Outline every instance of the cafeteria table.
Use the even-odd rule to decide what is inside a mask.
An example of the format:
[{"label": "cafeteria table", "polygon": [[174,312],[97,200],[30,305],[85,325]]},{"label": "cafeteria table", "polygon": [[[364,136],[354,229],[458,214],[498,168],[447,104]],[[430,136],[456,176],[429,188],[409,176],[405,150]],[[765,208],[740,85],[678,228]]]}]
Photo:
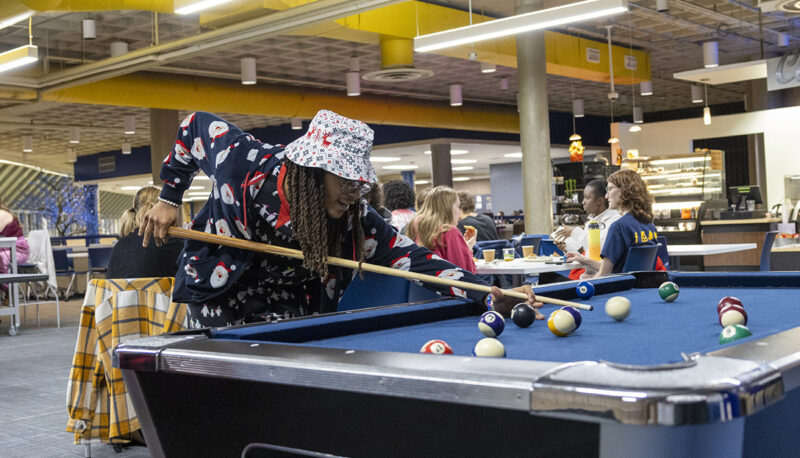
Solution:
[{"label": "cafeteria table", "polygon": [[701,256],[728,253],[753,249],[757,249],[757,244],[753,243],[733,243],[729,244],[697,244],[675,245],[668,245],[667,248],[670,259],[672,270],[679,270],[680,266],[680,262],[679,258],[682,256]]}]

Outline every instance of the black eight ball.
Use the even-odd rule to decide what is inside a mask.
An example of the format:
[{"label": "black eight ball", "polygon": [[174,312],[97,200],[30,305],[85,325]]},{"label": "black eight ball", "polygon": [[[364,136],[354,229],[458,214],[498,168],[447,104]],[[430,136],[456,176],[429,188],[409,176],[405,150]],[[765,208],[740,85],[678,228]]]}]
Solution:
[{"label": "black eight ball", "polygon": [[512,321],[518,326],[522,328],[526,328],[533,324],[535,318],[535,314],[533,308],[529,305],[525,303],[520,303],[515,306],[512,310],[511,315]]}]

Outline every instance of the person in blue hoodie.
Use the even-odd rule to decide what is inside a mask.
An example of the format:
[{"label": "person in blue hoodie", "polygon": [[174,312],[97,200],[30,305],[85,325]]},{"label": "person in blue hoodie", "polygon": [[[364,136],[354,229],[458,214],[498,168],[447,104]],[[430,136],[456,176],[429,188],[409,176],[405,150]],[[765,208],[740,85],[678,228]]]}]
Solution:
[{"label": "person in blue hoodie", "polygon": [[[181,123],[174,148],[164,160],[160,175],[164,183],[158,204],[146,214],[140,232],[146,247],[152,237],[158,245],[167,240],[167,230],[176,221],[183,194],[189,187],[194,176],[201,170],[211,179],[212,191],[208,201],[188,227],[196,230],[302,250],[303,260],[187,240],[180,258],[173,296],[174,301],[188,303],[192,326],[225,326],[256,321],[266,321],[336,311],[338,301],[353,275],[352,270],[328,265],[328,257],[333,256],[479,284],[486,284],[473,274],[449,263],[395,231],[364,199],[377,177],[369,159],[374,133],[367,125],[323,109],[312,120],[307,132],[284,148],[263,143],[224,120],[208,113],[192,113]],[[441,294],[468,297],[506,314],[519,301],[494,288],[491,294],[441,285],[424,284]],[[517,289],[526,293],[530,304],[540,307],[528,285]]]}]

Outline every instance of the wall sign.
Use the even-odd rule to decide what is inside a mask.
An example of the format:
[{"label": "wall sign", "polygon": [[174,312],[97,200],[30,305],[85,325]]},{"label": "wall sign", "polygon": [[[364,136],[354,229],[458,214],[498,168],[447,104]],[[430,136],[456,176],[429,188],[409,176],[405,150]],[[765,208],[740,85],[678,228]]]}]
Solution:
[{"label": "wall sign", "polygon": [[594,63],[600,63],[600,50],[595,48],[591,48],[587,47],[586,50],[586,58],[587,62]]},{"label": "wall sign", "polygon": [[800,86],[800,48],[787,51],[783,56],[767,60],[767,89],[770,91],[785,89]]},{"label": "wall sign", "polygon": [[624,65],[626,69],[632,70],[636,71],[638,62],[636,57],[631,55],[625,55],[624,58]]}]

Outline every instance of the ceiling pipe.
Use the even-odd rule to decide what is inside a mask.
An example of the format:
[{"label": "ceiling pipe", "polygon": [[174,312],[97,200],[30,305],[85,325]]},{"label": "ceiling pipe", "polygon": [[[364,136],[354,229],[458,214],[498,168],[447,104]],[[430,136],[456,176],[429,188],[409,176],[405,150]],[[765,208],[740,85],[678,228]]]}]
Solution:
[{"label": "ceiling pipe", "polygon": [[[736,27],[745,27],[755,31],[760,29],[758,24],[746,21],[696,5],[690,3],[683,0],[670,0],[672,5],[677,6],[685,11],[704,16],[721,23]],[[776,35],[782,32],[763,26],[763,31],[772,33]],[[728,2],[738,5],[744,5],[734,0],[727,0]],[[751,7],[753,11],[758,12],[758,8]],[[770,44],[777,44],[777,37],[774,43],[767,42]]]},{"label": "ceiling pipe", "polygon": [[327,22],[396,3],[400,3],[404,0],[322,0],[240,23],[209,32],[147,48],[132,51],[124,55],[68,69],[40,77],[37,81],[37,88],[41,90],[61,89],[126,74],[219,50],[236,46],[286,32],[293,29]]}]

